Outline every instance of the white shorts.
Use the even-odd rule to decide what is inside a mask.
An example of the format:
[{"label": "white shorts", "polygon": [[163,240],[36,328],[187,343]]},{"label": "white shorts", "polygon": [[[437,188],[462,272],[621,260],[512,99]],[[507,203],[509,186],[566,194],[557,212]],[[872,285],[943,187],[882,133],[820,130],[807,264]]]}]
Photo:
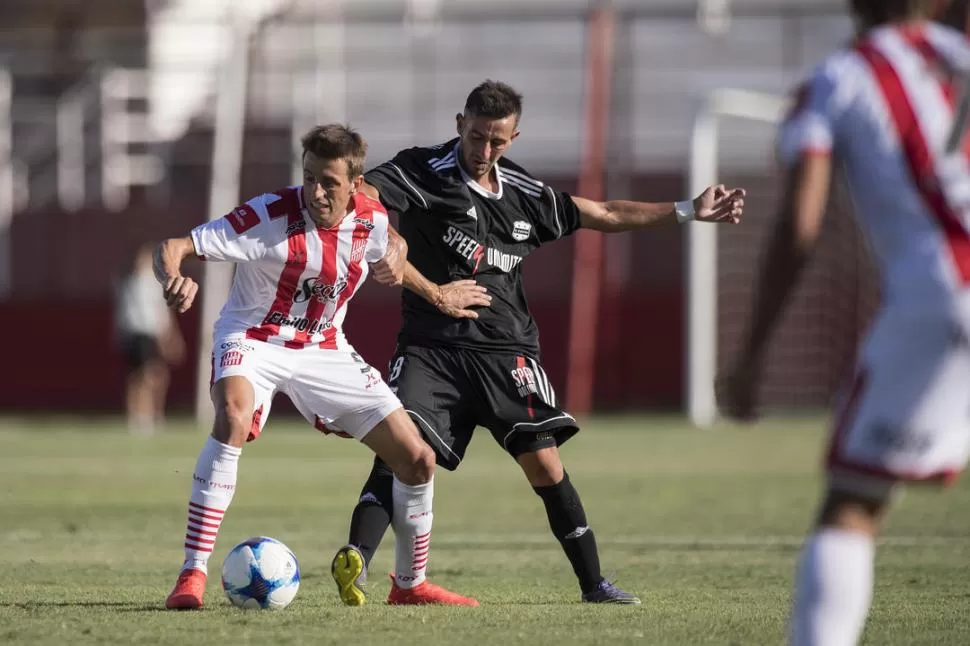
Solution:
[{"label": "white shorts", "polygon": [[370,366],[353,350],[291,349],[265,342],[246,338],[244,333],[217,339],[213,347],[211,384],[231,375],[245,377],[253,386],[255,398],[252,429],[249,438],[250,442],[258,436],[266,422],[273,397],[277,391],[285,393],[304,417],[320,431],[361,439],[392,412],[402,407],[400,401],[382,379],[379,372]]},{"label": "white shorts", "polygon": [[899,306],[885,308],[878,315],[865,343],[853,380],[836,417],[827,459],[831,485],[881,500],[898,481],[937,481],[948,485],[966,465],[970,448],[970,321],[961,322],[962,317],[941,313],[929,313],[923,308]]}]

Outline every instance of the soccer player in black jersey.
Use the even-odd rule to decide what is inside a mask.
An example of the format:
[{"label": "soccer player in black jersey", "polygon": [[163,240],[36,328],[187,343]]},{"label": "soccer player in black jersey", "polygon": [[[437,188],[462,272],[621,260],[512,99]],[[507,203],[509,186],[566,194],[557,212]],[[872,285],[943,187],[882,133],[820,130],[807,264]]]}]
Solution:
[{"label": "soccer player in black jersey", "polygon": [[[585,602],[639,604],[639,599],[602,578],[595,539],[578,494],[560,459],[558,447],[580,430],[575,419],[563,410],[539,361],[538,333],[523,291],[520,262],[543,244],[564,238],[583,226],[609,233],[686,220],[738,223],[742,213],[744,190],[712,186],[696,199],[677,203],[597,202],[553,190],[503,156],[517,135],[523,98],[505,83],[486,81],[472,91],[457,119],[458,137],[437,146],[408,148],[366,174],[363,190],[400,215],[399,228],[408,245],[408,265],[404,276],[403,325],[387,379],[446,470],[458,468],[475,428],[482,425],[517,462],[545,507],[551,528],[574,569]],[[352,517],[349,544],[334,557],[332,572],[344,604],[361,606],[366,568],[390,522],[392,473],[377,459]]]}]

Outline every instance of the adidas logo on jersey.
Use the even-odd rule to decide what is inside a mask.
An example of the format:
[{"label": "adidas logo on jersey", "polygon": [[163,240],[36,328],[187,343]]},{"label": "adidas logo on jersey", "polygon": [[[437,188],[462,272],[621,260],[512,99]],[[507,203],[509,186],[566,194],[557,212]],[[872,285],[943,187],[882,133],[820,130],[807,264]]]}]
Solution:
[{"label": "adidas logo on jersey", "polygon": [[477,214],[476,207],[472,206],[466,213],[468,216],[477,221]]}]

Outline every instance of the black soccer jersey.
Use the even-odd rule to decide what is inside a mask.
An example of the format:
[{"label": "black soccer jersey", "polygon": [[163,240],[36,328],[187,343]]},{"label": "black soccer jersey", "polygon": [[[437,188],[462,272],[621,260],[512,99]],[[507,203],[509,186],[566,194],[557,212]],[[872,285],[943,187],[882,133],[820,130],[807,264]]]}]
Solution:
[{"label": "black soccer jersey", "polygon": [[500,191],[493,194],[468,178],[458,163],[458,138],[434,147],[408,149],[364,175],[367,182],[379,190],[381,203],[400,214],[399,231],[409,244],[408,260],[428,279],[439,284],[472,277],[492,295],[491,307],[478,309],[479,319],[452,319],[409,290],[403,292],[403,326],[398,340],[403,344],[434,346],[447,345],[497,351],[509,351],[538,356],[538,333],[523,290],[520,262],[540,245],[571,234],[580,227],[580,213],[568,194],[556,191],[530,176],[524,169],[502,157],[496,165]]}]

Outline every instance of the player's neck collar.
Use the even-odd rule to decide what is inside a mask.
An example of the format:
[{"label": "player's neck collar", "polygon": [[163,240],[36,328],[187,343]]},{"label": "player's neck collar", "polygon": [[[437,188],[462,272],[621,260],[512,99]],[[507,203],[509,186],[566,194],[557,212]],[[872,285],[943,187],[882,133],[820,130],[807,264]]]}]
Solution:
[{"label": "player's neck collar", "polygon": [[480,195],[488,199],[496,200],[501,199],[503,192],[503,183],[500,169],[497,163],[492,167],[495,173],[496,182],[499,188],[497,192],[491,192],[469,176],[461,164],[460,143],[456,143],[455,148],[455,154],[458,168],[462,178],[468,187]]}]

